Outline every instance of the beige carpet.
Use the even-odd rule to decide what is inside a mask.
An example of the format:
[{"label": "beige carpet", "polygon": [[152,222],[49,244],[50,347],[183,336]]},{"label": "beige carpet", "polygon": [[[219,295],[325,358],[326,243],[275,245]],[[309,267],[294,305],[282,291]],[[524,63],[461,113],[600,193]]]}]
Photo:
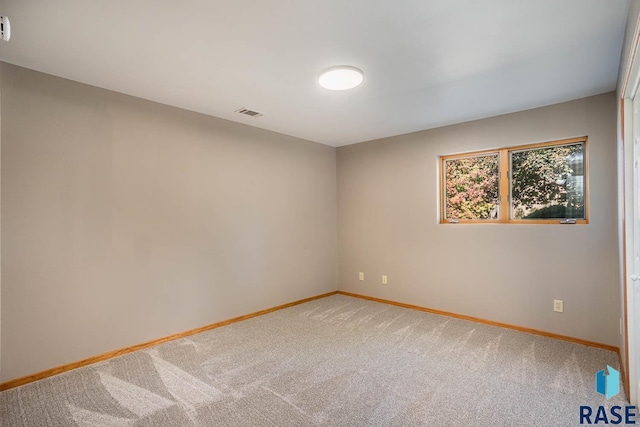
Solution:
[{"label": "beige carpet", "polygon": [[595,392],[595,373],[609,365],[619,370],[616,353],[547,338],[343,296],[335,295],[154,347],[0,393],[0,422],[2,426],[409,426],[578,426],[580,405],[625,405],[623,393],[609,400]]}]

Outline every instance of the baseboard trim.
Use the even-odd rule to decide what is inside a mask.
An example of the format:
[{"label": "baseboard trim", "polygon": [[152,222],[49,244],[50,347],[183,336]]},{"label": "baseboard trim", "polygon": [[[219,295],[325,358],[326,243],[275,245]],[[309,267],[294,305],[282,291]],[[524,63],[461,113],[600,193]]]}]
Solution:
[{"label": "baseboard trim", "polygon": [[600,343],[572,337],[539,330],[480,318],[444,311],[404,303],[368,296],[342,291],[336,291],[337,294],[353,297],[406,308],[455,318],[504,328],[542,336],[607,350],[617,353],[619,356],[619,348],[615,346]]},{"label": "baseboard trim", "polygon": [[107,360],[116,357],[164,343],[252,318],[318,299],[338,294],[430,313],[518,331],[603,349],[615,352],[621,361],[621,355],[618,347],[582,339],[490,320],[404,303],[342,291],[334,291],[291,302],[263,310],[182,332],[132,346],[105,353],[45,370],[29,375],[0,383],[0,391],[7,390],[69,371],[75,369]]},{"label": "baseboard trim", "polygon": [[78,368],[101,362],[106,360],[160,344],[224,326],[297,305],[336,294],[337,290],[327,293],[295,301],[241,316],[175,334],[139,344],[94,356],[78,361],[66,364],[29,375],[0,383],[0,391],[6,390],[17,387],[69,371]]}]

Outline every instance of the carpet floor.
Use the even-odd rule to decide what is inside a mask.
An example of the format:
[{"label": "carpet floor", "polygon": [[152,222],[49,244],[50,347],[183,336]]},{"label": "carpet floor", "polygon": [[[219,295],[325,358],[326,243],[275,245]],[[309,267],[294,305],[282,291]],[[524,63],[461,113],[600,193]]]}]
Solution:
[{"label": "carpet floor", "polygon": [[579,405],[625,405],[624,392],[608,400],[595,391],[595,373],[609,365],[619,370],[618,356],[613,352],[505,329],[339,295],[334,295],[115,358],[0,393],[0,426],[10,426],[372,426],[579,426]]}]

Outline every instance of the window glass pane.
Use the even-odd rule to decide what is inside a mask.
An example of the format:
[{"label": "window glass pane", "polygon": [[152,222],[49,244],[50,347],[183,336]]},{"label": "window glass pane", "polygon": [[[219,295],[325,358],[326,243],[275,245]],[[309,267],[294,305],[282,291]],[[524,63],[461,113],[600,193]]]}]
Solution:
[{"label": "window glass pane", "polygon": [[573,144],[510,152],[511,190],[511,219],[585,219],[585,192],[584,143]]},{"label": "window glass pane", "polygon": [[499,204],[499,165],[498,154],[445,160],[445,219],[497,219]]}]

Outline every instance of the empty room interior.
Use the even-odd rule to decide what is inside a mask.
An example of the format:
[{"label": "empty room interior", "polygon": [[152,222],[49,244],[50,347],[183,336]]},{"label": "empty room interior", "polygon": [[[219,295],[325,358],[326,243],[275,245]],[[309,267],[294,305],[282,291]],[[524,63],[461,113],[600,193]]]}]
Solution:
[{"label": "empty room interior", "polygon": [[0,426],[571,426],[640,423],[640,97],[640,0],[440,0],[291,2],[282,0],[232,2],[193,0],[170,2],[0,0]]}]

